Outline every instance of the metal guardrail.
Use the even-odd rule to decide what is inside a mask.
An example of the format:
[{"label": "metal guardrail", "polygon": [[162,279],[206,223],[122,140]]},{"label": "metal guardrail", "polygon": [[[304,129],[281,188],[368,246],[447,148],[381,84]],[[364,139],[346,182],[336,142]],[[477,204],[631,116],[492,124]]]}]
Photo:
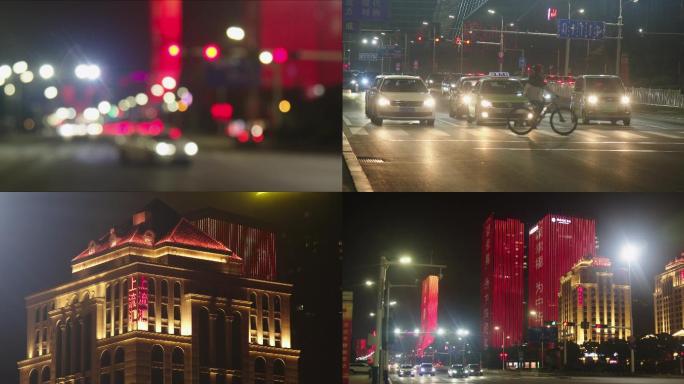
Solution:
[{"label": "metal guardrail", "polygon": [[[647,88],[625,87],[626,91],[630,98],[632,103],[635,104],[672,107],[677,108],[684,108],[684,95],[679,90],[673,89],[655,89]],[[572,94],[572,87],[566,85],[562,85],[555,83],[546,85],[548,89],[557,94],[562,98],[570,98]]]}]

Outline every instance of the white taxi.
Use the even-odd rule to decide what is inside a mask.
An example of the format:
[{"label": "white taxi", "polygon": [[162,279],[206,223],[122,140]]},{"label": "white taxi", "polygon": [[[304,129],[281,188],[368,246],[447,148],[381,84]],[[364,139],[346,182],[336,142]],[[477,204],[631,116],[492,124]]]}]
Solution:
[{"label": "white taxi", "polygon": [[429,93],[428,89],[422,79],[416,76],[396,75],[383,76],[367,93],[366,104],[367,114],[373,124],[382,126],[383,120],[418,120],[422,123],[430,126],[434,125],[436,100]]}]

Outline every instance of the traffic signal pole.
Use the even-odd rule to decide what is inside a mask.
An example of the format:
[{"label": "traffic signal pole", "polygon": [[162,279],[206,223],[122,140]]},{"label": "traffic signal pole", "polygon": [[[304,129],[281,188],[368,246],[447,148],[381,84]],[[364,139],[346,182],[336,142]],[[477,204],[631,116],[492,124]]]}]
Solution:
[{"label": "traffic signal pole", "polygon": [[[568,76],[569,68],[570,45],[570,39],[569,36],[566,40],[565,56],[564,75],[564,76]],[[569,0],[568,3],[568,19],[571,19],[571,4]]]},{"label": "traffic signal pole", "polygon": [[[620,63],[621,51],[622,29],[622,0],[618,0],[619,4],[619,13],[617,26],[618,28],[617,44],[616,55],[616,75],[620,76]],[[634,373],[634,370],[631,371]]]}]

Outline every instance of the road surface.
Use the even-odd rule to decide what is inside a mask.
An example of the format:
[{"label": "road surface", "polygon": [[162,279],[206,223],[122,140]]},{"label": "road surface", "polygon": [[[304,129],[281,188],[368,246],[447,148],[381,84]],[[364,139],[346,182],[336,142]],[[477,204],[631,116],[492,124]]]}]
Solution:
[{"label": "road surface", "polygon": [[416,122],[386,121],[381,127],[371,124],[364,114],[364,93],[345,93],[343,99],[343,129],[350,148],[344,155],[353,154],[352,159],[358,159],[358,163],[350,164],[346,155],[347,164],[357,189],[367,188],[377,191],[684,191],[684,113],[657,113],[635,112],[630,126],[612,125],[608,122],[580,125],[574,133],[567,137],[559,136],[551,130],[547,120],[537,129],[525,136],[518,136],[509,131],[505,125],[491,125],[479,126],[449,117],[444,100],[439,103],[435,127],[421,126]]},{"label": "road surface", "polygon": [[[434,377],[418,377],[414,378],[391,375],[390,379],[393,384],[430,384],[453,383],[487,384],[490,383],[507,383],[511,382],[523,384],[525,383],[540,384],[551,383],[566,384],[670,384],[681,383],[683,379],[674,377],[603,377],[593,376],[589,377],[551,376],[520,375],[516,373],[506,374],[497,373],[480,377],[458,378],[450,378],[445,374],[439,374]],[[371,380],[363,375],[355,375],[350,377],[350,384],[371,384]]]},{"label": "road surface", "polygon": [[242,149],[223,143],[217,143],[221,138],[204,138],[198,141],[201,150],[191,164],[162,166],[147,165],[123,166],[120,162],[116,146],[110,140],[75,140],[69,142],[56,138],[12,137],[0,137],[0,190],[59,191],[209,191],[213,190],[266,191],[341,191],[342,161],[339,153],[321,153],[291,152],[258,148]]}]

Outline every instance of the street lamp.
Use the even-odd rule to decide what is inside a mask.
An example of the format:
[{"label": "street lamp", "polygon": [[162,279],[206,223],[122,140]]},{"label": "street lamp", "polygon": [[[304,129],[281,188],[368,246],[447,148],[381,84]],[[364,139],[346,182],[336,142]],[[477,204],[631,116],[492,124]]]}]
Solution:
[{"label": "street lamp", "polygon": [[[630,305],[631,303],[631,264],[639,257],[640,249],[636,246],[632,244],[628,243],[621,248],[620,256],[623,261],[627,262],[628,266],[628,281],[630,292]],[[630,370],[633,375],[635,371],[635,356],[634,348],[630,347],[631,356],[630,365]],[[630,307],[630,338],[633,337],[633,318],[631,304]]]},{"label": "street lamp", "polygon": [[395,328],[394,331],[395,336],[396,334],[400,334],[401,333],[401,329],[399,328]]},{"label": "street lamp", "polygon": [[369,316],[371,317],[375,317],[375,313],[371,312],[370,312]]},{"label": "street lamp", "polygon": [[365,283],[366,286],[369,287],[374,285],[374,282],[370,280],[366,280]]},{"label": "street lamp", "polygon": [[[501,15],[500,37],[499,46],[498,63],[499,61],[499,72],[502,72],[503,68],[504,47],[503,36],[504,24],[503,15]],[[495,15],[496,11],[493,9],[488,9],[487,12],[491,15]]]},{"label": "street lamp", "polygon": [[584,8],[580,8],[578,11],[578,13],[583,14],[585,13],[585,9]]},{"label": "street lamp", "polygon": [[412,262],[412,258],[409,256],[401,256],[399,259],[399,263],[404,265],[409,264]]},{"label": "street lamp", "polygon": [[54,74],[54,69],[51,65],[47,64],[43,64],[39,69],[39,75],[44,79],[50,79]]},{"label": "street lamp", "polygon": [[230,26],[232,27],[227,28],[226,33],[227,37],[232,40],[239,41],[243,40],[245,36],[245,30],[240,27],[234,26]]},{"label": "street lamp", "polygon": [[437,333],[437,334],[441,336],[445,334],[445,330],[442,328],[438,328]]}]

